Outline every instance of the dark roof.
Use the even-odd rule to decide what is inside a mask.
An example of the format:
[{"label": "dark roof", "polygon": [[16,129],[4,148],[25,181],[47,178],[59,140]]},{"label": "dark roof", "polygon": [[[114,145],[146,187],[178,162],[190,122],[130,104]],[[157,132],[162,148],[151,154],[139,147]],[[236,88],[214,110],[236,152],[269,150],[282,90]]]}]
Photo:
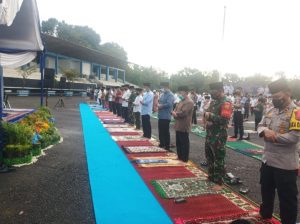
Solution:
[{"label": "dark roof", "polygon": [[42,33],[42,37],[46,51],[78,59],[94,63],[117,68],[121,69],[125,69],[127,64],[127,62],[125,61],[109,55],[102,52],[78,45],[74,43],[58,38],[49,35],[43,34]]}]

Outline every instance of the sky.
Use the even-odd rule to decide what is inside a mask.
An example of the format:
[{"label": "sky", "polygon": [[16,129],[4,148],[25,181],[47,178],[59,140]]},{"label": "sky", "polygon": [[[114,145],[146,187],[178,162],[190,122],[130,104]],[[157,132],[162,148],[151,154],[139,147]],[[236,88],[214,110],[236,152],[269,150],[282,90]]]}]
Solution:
[{"label": "sky", "polygon": [[[300,51],[300,1],[296,0],[150,0],[87,0],[83,1],[65,0],[37,0],[41,21],[53,17],[72,25],[86,25],[94,29],[101,37],[101,43],[110,42],[115,42],[121,45],[127,52],[129,61],[144,66],[151,66],[165,71],[171,75],[186,67],[195,68],[204,71],[218,70],[222,73],[236,73],[242,76],[252,75],[256,73],[272,76],[277,72],[282,71],[289,77],[300,76],[300,65],[299,61]],[[224,18],[225,11],[225,26],[223,26]]]}]

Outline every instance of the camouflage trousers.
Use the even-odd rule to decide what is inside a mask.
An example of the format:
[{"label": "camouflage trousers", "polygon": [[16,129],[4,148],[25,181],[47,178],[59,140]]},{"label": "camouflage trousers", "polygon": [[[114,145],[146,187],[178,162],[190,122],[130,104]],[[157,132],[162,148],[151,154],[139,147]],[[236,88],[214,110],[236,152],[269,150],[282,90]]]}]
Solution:
[{"label": "camouflage trousers", "polygon": [[225,146],[227,137],[225,139],[221,138],[219,138],[214,141],[211,140],[211,138],[206,138],[205,147],[205,154],[208,166],[208,176],[209,180],[216,183],[220,185],[224,182],[225,170],[225,162],[226,150]]},{"label": "camouflage trousers", "polygon": [[128,108],[128,118],[129,124],[134,125],[135,121],[133,120],[135,120],[134,117],[133,106],[130,105]]}]

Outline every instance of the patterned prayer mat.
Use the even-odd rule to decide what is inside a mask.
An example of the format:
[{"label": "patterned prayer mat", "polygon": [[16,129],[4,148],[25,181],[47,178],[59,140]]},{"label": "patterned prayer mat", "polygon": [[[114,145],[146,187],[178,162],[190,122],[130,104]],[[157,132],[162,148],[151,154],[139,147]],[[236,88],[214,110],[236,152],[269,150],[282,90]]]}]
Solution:
[{"label": "patterned prayer mat", "polygon": [[155,180],[152,180],[151,183],[154,187],[157,193],[163,198],[179,198],[183,197],[183,198],[202,195],[207,194],[219,194],[223,192],[224,191],[223,189],[219,191],[213,190],[213,186],[217,186],[211,182],[204,180],[201,178],[181,178],[179,179]]},{"label": "patterned prayer mat", "polygon": [[[122,133],[120,131],[120,136],[118,135],[114,135],[114,132],[111,133],[113,140],[117,141],[121,141],[136,140],[149,140],[145,138],[141,136],[140,136],[138,132],[133,132],[138,134],[136,135],[131,135],[121,136]],[[129,134],[131,133],[130,131]]]},{"label": "patterned prayer mat", "polygon": [[198,136],[205,138],[206,136],[206,132],[202,127],[198,126],[194,126],[193,128],[192,126],[191,132],[197,135]]},{"label": "patterned prayer mat", "polygon": [[126,124],[104,124],[103,126],[106,128],[127,128],[130,126]]},{"label": "patterned prayer mat", "polygon": [[131,127],[127,128],[115,128],[111,127],[113,128],[108,128],[106,129],[110,132],[134,132],[136,131],[132,128]]},{"label": "patterned prayer mat", "polygon": [[254,211],[246,213],[226,216],[226,213],[224,216],[220,217],[197,218],[189,219],[191,220],[177,219],[175,220],[175,224],[229,224],[236,220],[237,220],[241,219],[246,220],[253,224],[279,224],[281,223],[277,220],[273,218],[274,219],[265,219],[265,220],[261,218],[258,212]]},{"label": "patterned prayer mat", "polygon": [[156,146],[126,146],[128,147],[124,147],[124,150],[129,153],[150,153],[154,152],[152,153],[161,152],[166,152],[166,150]]},{"label": "patterned prayer mat", "polygon": [[129,141],[117,141],[117,144],[122,147],[135,146],[154,146],[153,143],[148,140],[149,141],[142,141],[144,140],[138,141],[131,140]]},{"label": "patterned prayer mat", "polygon": [[135,132],[131,131],[133,132],[111,132],[109,133],[113,136],[121,136],[126,137],[124,136],[132,137],[134,136],[139,138],[139,139],[143,138],[141,137],[142,133],[140,132]]},{"label": "patterned prayer mat", "polygon": [[187,164],[178,160],[177,157],[171,156],[157,156],[155,157],[133,157],[132,160],[134,162],[139,166],[142,167],[159,167],[176,166],[184,166]]},{"label": "patterned prayer mat", "polygon": [[124,124],[124,120],[119,119],[117,120],[103,120],[102,122],[105,124]]}]

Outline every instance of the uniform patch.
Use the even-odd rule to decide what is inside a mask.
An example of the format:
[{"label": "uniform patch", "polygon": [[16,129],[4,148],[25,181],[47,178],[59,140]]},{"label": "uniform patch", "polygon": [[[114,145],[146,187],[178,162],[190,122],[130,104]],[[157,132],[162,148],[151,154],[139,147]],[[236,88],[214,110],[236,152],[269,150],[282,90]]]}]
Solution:
[{"label": "uniform patch", "polygon": [[232,104],[230,102],[226,102],[222,104],[221,109],[221,116],[225,118],[230,119],[232,114]]},{"label": "uniform patch", "polygon": [[290,125],[289,130],[293,130],[300,131],[300,120],[299,118],[300,114],[299,110],[300,111],[299,109],[294,109],[290,120]]}]

